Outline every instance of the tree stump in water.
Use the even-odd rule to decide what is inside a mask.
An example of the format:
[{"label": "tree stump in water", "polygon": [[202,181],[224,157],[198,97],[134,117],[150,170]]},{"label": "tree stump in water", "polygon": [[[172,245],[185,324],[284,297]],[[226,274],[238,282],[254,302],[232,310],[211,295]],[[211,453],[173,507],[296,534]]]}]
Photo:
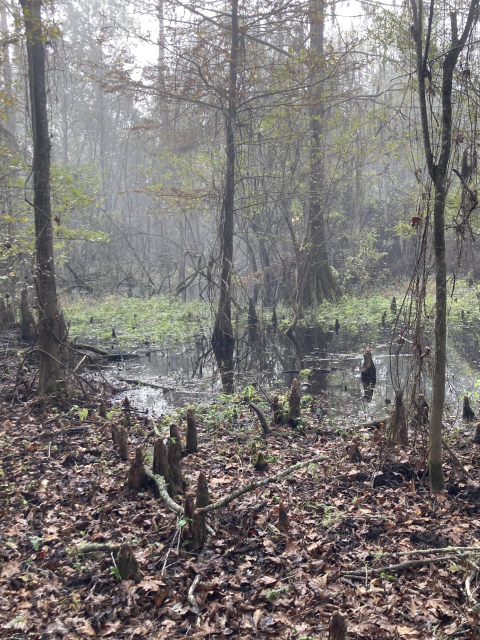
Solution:
[{"label": "tree stump in water", "polygon": [[330,619],[329,626],[329,640],[345,640],[346,637],[347,625],[346,621],[339,611],[333,613]]},{"label": "tree stump in water", "polygon": [[120,457],[124,460],[129,460],[129,454],[128,435],[126,429],[122,426],[118,431],[118,436],[117,440],[118,450]]},{"label": "tree stump in water", "polygon": [[277,317],[276,310],[276,306],[275,304],[273,305],[272,316],[271,321],[272,325],[277,325]]},{"label": "tree stump in water", "polygon": [[189,453],[198,453],[197,430],[195,418],[193,408],[187,408],[187,423],[186,446],[186,451]]},{"label": "tree stump in water", "polygon": [[22,340],[31,343],[34,341],[36,323],[32,313],[30,310],[28,302],[28,292],[27,288],[23,288],[21,294],[21,302],[20,306],[21,316],[21,336]]},{"label": "tree stump in water", "polygon": [[250,326],[254,326],[258,325],[259,322],[258,317],[253,299],[249,297],[248,318],[248,325]]},{"label": "tree stump in water", "polygon": [[470,403],[470,399],[468,395],[464,395],[463,400],[463,409],[462,416],[465,421],[470,422],[474,420],[476,416],[471,407]]},{"label": "tree stump in water", "polygon": [[395,443],[403,445],[408,445],[408,436],[405,407],[403,401],[403,390],[395,390],[395,405],[392,411],[389,423],[388,434],[388,439],[390,443]]},{"label": "tree stump in water", "polygon": [[[174,487],[169,464],[167,458],[167,453],[162,436],[156,439],[154,446],[154,453],[152,470],[154,475],[159,475],[164,478],[168,493],[172,498],[174,495]],[[156,495],[158,491],[156,487],[155,491]]]},{"label": "tree stump in water", "polygon": [[289,406],[288,415],[289,421],[292,427],[295,427],[300,416],[300,395],[298,387],[298,380],[295,378],[292,385],[291,390],[289,397]]},{"label": "tree stump in water", "polygon": [[139,568],[139,565],[129,544],[125,543],[120,548],[117,560],[117,565],[120,576],[122,580],[133,580],[138,583],[142,581],[143,575]]},{"label": "tree stump in water", "polygon": [[143,452],[141,447],[137,447],[135,454],[135,458],[129,470],[127,481],[127,487],[132,490],[139,491],[147,486],[149,479],[144,467],[143,456]]},{"label": "tree stump in water", "polygon": [[170,430],[170,438],[168,442],[167,453],[167,458],[175,491],[182,491],[187,487],[187,483],[183,475],[181,468],[182,447],[180,435],[177,425],[171,425]]},{"label": "tree stump in water", "polygon": [[363,366],[361,372],[361,381],[371,384],[376,384],[376,368],[372,356],[370,348],[367,346],[364,353],[363,358],[364,359]]},{"label": "tree stump in water", "polygon": [[480,422],[478,422],[476,426],[476,431],[473,441],[476,444],[480,444]]}]

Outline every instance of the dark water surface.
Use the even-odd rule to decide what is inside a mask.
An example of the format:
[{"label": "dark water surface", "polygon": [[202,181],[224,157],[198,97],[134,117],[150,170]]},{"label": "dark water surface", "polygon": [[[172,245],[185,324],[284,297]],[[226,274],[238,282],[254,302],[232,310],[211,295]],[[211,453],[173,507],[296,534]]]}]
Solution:
[{"label": "dark water surface", "polygon": [[[302,391],[320,398],[320,403],[328,417],[346,417],[367,420],[386,414],[386,399],[394,400],[393,384],[405,387],[405,382],[412,380],[412,346],[410,342],[391,345],[391,330],[387,328],[378,332],[376,341],[369,343],[377,371],[377,380],[374,389],[365,390],[360,379],[365,343],[359,333],[324,331],[319,327],[299,328],[291,340],[274,327],[253,334],[246,332],[237,342],[236,388],[241,389],[249,384],[256,384],[269,393],[287,391],[297,373],[291,373],[305,368],[321,370],[310,377],[309,386]],[[117,383],[122,380],[138,380],[160,386],[164,389],[133,385],[128,393],[137,408],[161,415],[177,407],[214,401],[221,388],[208,339],[204,337],[196,341],[173,348],[168,346],[137,358],[113,364],[107,369],[109,378]],[[447,410],[453,417],[461,411],[461,399],[465,393],[475,391],[475,382],[480,379],[479,349],[476,331],[465,327],[448,337]],[[424,359],[422,384],[428,400],[433,359],[432,355]]]}]

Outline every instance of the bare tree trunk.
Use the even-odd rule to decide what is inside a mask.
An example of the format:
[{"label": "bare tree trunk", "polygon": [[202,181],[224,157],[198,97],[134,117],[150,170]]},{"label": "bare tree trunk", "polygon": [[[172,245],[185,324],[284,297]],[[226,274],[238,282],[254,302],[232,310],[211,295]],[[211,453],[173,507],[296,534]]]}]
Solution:
[{"label": "bare tree trunk", "polygon": [[56,288],[53,249],[53,232],[51,214],[50,185],[50,139],[48,129],[47,102],[45,75],[45,54],[41,12],[41,0],[19,0],[23,13],[26,35],[34,152],[33,157],[33,177],[35,221],[36,256],[36,289],[38,308],[39,393],[49,393],[57,389],[57,381],[61,376],[61,337],[63,333],[60,320]]},{"label": "bare tree trunk", "polygon": [[325,107],[323,95],[325,87],[321,77],[324,72],[323,66],[324,60],[324,17],[325,7],[324,0],[312,0],[310,6],[311,38],[311,47],[313,63],[316,67],[316,72],[312,74],[310,128],[311,134],[309,199],[307,232],[304,244],[303,273],[304,284],[300,293],[299,299],[300,305],[309,305],[317,301],[335,298],[339,292],[339,288],[331,270],[328,260],[326,245],[324,212],[326,199],[325,195],[324,160],[324,152],[323,148]]},{"label": "bare tree trunk", "polygon": [[432,408],[429,432],[429,475],[431,492],[435,495],[444,488],[444,479],[442,463],[442,425],[445,394],[446,372],[446,322],[447,300],[447,274],[445,254],[445,212],[447,185],[447,173],[451,152],[452,126],[452,99],[453,75],[458,59],[476,20],[479,0],[471,0],[468,16],[460,40],[458,36],[457,17],[455,11],[450,14],[451,23],[452,45],[443,59],[441,141],[439,160],[436,163],[432,148],[427,105],[425,81],[434,6],[434,0],[431,0],[429,20],[424,54],[422,33],[423,27],[422,2],[411,0],[413,24],[411,30],[416,50],[416,61],[421,120],[424,148],[429,175],[434,185],[435,196],[433,218],[436,293],[435,316],[435,352],[434,375],[432,390]]},{"label": "bare tree trunk", "polygon": [[228,108],[226,115],[227,153],[226,174],[223,207],[223,216],[221,232],[221,245],[222,265],[219,302],[211,341],[217,364],[221,374],[223,387],[226,393],[233,393],[233,371],[234,339],[231,315],[231,288],[233,261],[235,174],[236,149],[235,136],[237,101],[238,46],[239,40],[238,17],[238,0],[232,0],[231,27],[231,50],[229,67]]}]

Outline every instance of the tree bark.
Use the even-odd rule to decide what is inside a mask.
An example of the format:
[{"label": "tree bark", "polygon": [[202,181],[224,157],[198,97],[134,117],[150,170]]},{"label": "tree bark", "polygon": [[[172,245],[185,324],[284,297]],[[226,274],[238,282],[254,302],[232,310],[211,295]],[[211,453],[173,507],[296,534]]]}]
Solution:
[{"label": "tree bark", "polygon": [[435,351],[434,374],[432,389],[432,407],[429,432],[429,476],[431,492],[435,495],[444,488],[444,479],[442,463],[442,424],[445,394],[446,372],[446,323],[447,301],[447,272],[445,254],[445,214],[447,183],[447,173],[451,152],[452,128],[452,102],[453,76],[457,61],[476,20],[479,0],[471,0],[467,18],[462,35],[459,39],[456,12],[450,14],[451,23],[452,45],[444,57],[442,68],[443,73],[441,102],[442,107],[440,155],[436,163],[432,147],[427,105],[425,79],[434,4],[434,0],[431,1],[426,42],[424,54],[422,34],[423,29],[422,2],[411,0],[413,24],[411,29],[416,51],[417,78],[424,149],[428,171],[434,186],[433,234],[434,238],[436,294],[435,311]]},{"label": "tree bark", "polygon": [[323,95],[325,87],[322,77],[324,73],[324,19],[325,7],[324,0],[311,0],[310,9],[311,47],[312,59],[316,69],[312,76],[310,126],[311,135],[310,150],[310,171],[308,221],[303,251],[303,275],[299,295],[300,306],[307,306],[325,299],[334,299],[339,293],[339,288],[329,265],[326,246],[325,221],[325,181],[323,140],[324,136],[325,105]]},{"label": "tree bark", "polygon": [[231,309],[231,288],[233,261],[234,214],[236,146],[235,132],[237,113],[237,88],[239,31],[238,24],[238,0],[232,0],[231,25],[231,47],[229,67],[228,96],[228,108],[226,114],[226,135],[227,139],[226,152],[227,157],[223,207],[223,215],[221,233],[221,245],[222,265],[219,300],[211,342],[225,393],[232,393],[234,388],[233,379],[233,359],[235,342],[233,332]]},{"label": "tree bark", "polygon": [[62,377],[61,348],[62,329],[57,298],[55,278],[50,190],[50,140],[48,127],[44,37],[41,13],[41,0],[19,0],[23,13],[26,37],[33,137],[33,175],[36,264],[36,274],[35,278],[38,309],[39,392],[42,394],[54,392],[58,387],[57,380]]}]

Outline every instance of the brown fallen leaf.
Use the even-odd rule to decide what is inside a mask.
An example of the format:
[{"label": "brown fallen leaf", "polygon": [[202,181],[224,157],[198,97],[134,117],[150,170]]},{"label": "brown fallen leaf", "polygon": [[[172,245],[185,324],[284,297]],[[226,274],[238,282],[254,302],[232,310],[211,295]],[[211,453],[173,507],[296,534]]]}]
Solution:
[{"label": "brown fallen leaf", "polygon": [[114,622],[112,622],[108,621],[100,626],[100,636],[104,637],[113,634],[119,630],[122,626],[122,622],[118,620]]},{"label": "brown fallen leaf", "polygon": [[418,638],[418,631],[415,629],[410,627],[402,626],[397,625],[397,631],[400,636],[400,637],[411,638]]},{"label": "brown fallen leaf", "polygon": [[18,570],[22,561],[13,560],[11,561],[6,563],[3,567],[1,573],[2,577],[7,578],[9,578],[13,576]]},{"label": "brown fallen leaf", "polygon": [[78,634],[83,634],[90,637],[94,637],[96,634],[91,624],[88,620],[85,620],[83,625],[79,627],[78,626],[76,630]]},{"label": "brown fallen leaf", "polygon": [[255,627],[256,629],[258,626],[258,624],[261,619],[263,616],[263,612],[261,609],[257,609],[253,614],[253,619]]}]

